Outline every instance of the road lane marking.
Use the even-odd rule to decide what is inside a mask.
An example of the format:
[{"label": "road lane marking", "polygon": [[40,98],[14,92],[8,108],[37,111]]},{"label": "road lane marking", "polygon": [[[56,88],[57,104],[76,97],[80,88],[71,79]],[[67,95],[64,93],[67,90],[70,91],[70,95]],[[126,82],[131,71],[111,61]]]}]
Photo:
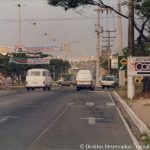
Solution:
[{"label": "road lane marking", "polygon": [[116,104],[112,102],[108,102],[107,101],[106,106],[110,107],[108,106],[112,107],[116,107]]},{"label": "road lane marking", "polygon": [[115,104],[115,101],[113,99],[111,94],[109,93],[108,92],[109,97],[111,101],[111,102]]},{"label": "road lane marking", "polygon": [[48,132],[48,129],[49,131],[51,127],[62,117],[67,110],[68,110],[69,106],[66,106],[59,114],[48,126],[48,127],[43,130],[34,140],[30,143],[29,148],[33,146],[35,143],[39,141],[42,136]]},{"label": "road lane marking", "polygon": [[7,115],[9,116],[1,116],[0,119],[0,123],[3,123],[9,119],[13,118],[14,119],[18,119],[18,117],[17,116],[13,116]]},{"label": "road lane marking", "polygon": [[117,106],[116,108],[118,113],[124,125],[130,136],[132,140],[134,145],[136,146],[134,147],[139,147],[138,150],[142,150],[142,149],[138,141],[134,135],[133,134],[127,123],[122,114],[119,108]]},{"label": "road lane marking", "polygon": [[88,117],[86,118],[78,118],[81,120],[88,120],[88,124],[91,125],[95,125],[96,124],[96,120],[104,120],[104,118],[98,118],[92,117]]},{"label": "road lane marking", "polygon": [[95,106],[95,103],[93,102],[86,102],[85,105],[91,107],[91,106]]},{"label": "road lane marking", "polygon": [[23,108],[39,108],[41,106],[34,106],[27,105],[23,106]]},{"label": "road lane marking", "polygon": [[89,117],[88,122],[88,124],[93,125],[95,125],[96,120],[97,119],[93,117]]},{"label": "road lane marking", "polygon": [[85,108],[87,106],[71,106],[74,108]]},{"label": "road lane marking", "polygon": [[1,119],[0,118],[0,123],[2,123],[8,120],[10,118],[7,116],[3,116],[5,117],[0,117]]},{"label": "road lane marking", "polygon": [[75,104],[72,102],[66,104],[69,106],[73,106]]},{"label": "road lane marking", "polygon": [[[136,138],[131,131],[131,130],[128,125],[121,112],[119,108],[117,106],[116,108],[118,113],[124,125],[130,136],[132,140],[134,145],[137,146],[141,147],[138,145],[140,145]],[[109,92],[108,94],[112,102],[116,105],[114,99],[113,99],[111,94]],[[142,150],[142,148],[137,149],[140,150]]]}]

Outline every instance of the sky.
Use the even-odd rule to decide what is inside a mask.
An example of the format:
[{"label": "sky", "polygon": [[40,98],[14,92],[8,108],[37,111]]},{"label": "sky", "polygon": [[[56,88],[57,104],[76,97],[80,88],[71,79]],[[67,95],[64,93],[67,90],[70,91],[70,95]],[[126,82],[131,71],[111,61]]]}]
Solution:
[{"label": "sky", "polygon": [[[97,22],[96,16],[97,17],[96,13],[93,9],[97,8],[93,6],[81,7],[76,10],[72,10],[64,11],[64,9],[59,7],[55,7],[48,5],[46,0],[0,0],[0,47],[7,46],[14,46],[19,44],[19,38],[20,40],[19,33],[19,8],[16,4],[21,4],[20,12],[21,26],[21,44],[28,47],[31,46],[47,46],[57,44],[63,44],[67,43],[70,44],[70,48],[72,52],[72,56],[80,57],[85,56],[91,57],[96,55],[96,40],[95,25]],[[117,28],[115,26],[116,24],[112,14],[107,16],[101,16],[102,20],[100,20],[105,30],[107,29],[113,30]],[[123,20],[124,46],[128,45],[127,44],[127,21]],[[116,40],[111,44],[114,45],[113,51],[117,50],[116,45]],[[107,3],[110,2],[114,5],[116,0],[107,0]],[[55,51],[56,55],[62,55],[61,52]],[[32,24],[36,22],[36,25]]]}]

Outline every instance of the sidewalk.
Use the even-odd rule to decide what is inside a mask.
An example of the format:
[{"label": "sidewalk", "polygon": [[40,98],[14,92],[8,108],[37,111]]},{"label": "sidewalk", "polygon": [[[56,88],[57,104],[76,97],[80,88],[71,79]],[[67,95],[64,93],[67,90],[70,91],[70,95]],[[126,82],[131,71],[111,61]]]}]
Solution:
[{"label": "sidewalk", "polygon": [[129,105],[138,117],[146,124],[149,129],[150,129],[150,98],[145,98],[141,99],[135,100],[133,102],[131,101]]},{"label": "sidewalk", "polygon": [[117,104],[120,109],[121,109],[122,113],[124,113],[124,117],[126,118],[128,122],[131,129],[133,124],[133,130],[135,127],[139,130],[140,134],[142,134],[147,133],[150,137],[150,98],[139,98],[135,100],[126,101],[125,99],[121,98],[119,94],[115,91],[113,93],[113,97],[114,97]]}]

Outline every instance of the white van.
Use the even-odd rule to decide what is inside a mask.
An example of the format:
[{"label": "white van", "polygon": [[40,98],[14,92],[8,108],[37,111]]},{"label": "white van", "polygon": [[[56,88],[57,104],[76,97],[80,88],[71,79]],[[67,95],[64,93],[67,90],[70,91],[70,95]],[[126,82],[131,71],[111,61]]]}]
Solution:
[{"label": "white van", "polygon": [[94,79],[92,74],[90,70],[79,70],[78,74],[77,72],[76,81],[76,85],[77,91],[80,91],[80,89],[85,88],[87,88],[91,90],[94,90],[95,86],[95,79]]},{"label": "white van", "polygon": [[26,89],[28,90],[32,89],[33,90],[36,88],[43,88],[43,90],[50,90],[51,88],[51,78],[49,70],[45,69],[31,69],[27,71],[26,78]]}]

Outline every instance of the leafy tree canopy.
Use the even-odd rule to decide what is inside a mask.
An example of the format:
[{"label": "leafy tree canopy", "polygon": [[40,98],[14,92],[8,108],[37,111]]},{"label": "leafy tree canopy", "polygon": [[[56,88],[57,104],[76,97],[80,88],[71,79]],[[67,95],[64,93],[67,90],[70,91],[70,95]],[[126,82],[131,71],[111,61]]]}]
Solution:
[{"label": "leafy tree canopy", "polygon": [[[57,79],[61,77],[63,74],[68,73],[68,71],[71,67],[68,61],[66,61],[59,59],[51,59],[49,64],[38,64],[38,65],[20,64],[11,63],[9,62],[10,58],[10,56],[13,56],[9,54],[5,55],[0,54],[0,73],[1,73],[6,76],[4,77],[11,76],[13,79],[16,76],[21,76],[22,80],[25,80],[26,71],[29,69],[36,68],[44,68],[49,69],[52,74],[53,78]],[[22,56],[21,54],[19,55],[20,54],[16,55],[20,57],[20,55]]]},{"label": "leafy tree canopy", "polygon": [[[150,34],[150,0],[134,0],[134,11],[136,15],[136,19],[137,18],[134,22],[134,26],[139,33],[138,42],[140,46],[141,50],[144,47],[142,42],[143,40],[149,43],[150,43],[150,39],[147,35],[147,32],[149,36]],[[119,12],[112,6],[110,6],[106,5],[104,0],[47,0],[49,5],[55,6],[59,6],[62,7],[66,10],[76,8],[80,6],[89,5],[93,5],[98,6],[102,8],[108,8],[112,10],[123,17],[127,19],[129,17]],[[127,6],[131,5],[128,0],[124,0],[122,4],[123,5],[127,5]]]},{"label": "leafy tree canopy", "polygon": [[93,5],[98,6],[102,8],[109,8],[111,9],[118,14],[126,18],[128,18],[126,15],[122,14],[115,9],[111,6],[107,5],[101,0],[97,1],[98,0],[47,0],[49,5],[55,6],[59,6],[64,8],[66,10],[76,8],[80,6],[89,5]]}]

